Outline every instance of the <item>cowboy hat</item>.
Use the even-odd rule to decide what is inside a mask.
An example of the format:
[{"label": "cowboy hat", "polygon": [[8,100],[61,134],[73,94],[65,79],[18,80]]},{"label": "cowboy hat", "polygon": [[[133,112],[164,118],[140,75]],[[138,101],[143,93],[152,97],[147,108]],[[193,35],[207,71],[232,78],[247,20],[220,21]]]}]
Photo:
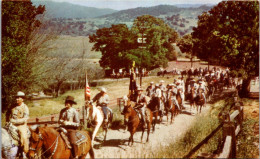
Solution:
[{"label": "cowboy hat", "polygon": [[106,93],[107,91],[103,86],[102,88],[101,86],[100,91]]},{"label": "cowboy hat", "polygon": [[143,91],[143,89],[139,86],[138,88],[137,86],[137,91]]},{"label": "cowboy hat", "polygon": [[163,83],[164,81],[165,80],[160,80],[160,83]]},{"label": "cowboy hat", "polygon": [[20,97],[25,98],[25,93],[20,91],[18,91],[16,96],[14,97]]},{"label": "cowboy hat", "polygon": [[74,101],[74,97],[70,96],[67,96],[65,102],[66,103],[67,102],[71,102],[73,104],[78,104]]},{"label": "cowboy hat", "polygon": [[154,84],[154,82],[150,82],[150,84]]}]

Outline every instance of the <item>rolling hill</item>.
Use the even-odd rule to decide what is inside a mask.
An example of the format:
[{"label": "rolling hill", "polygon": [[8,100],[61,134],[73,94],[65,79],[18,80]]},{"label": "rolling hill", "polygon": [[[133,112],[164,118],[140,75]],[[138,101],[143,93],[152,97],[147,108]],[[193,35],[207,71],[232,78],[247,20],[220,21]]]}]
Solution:
[{"label": "rolling hill", "polygon": [[37,6],[41,4],[41,5],[45,5],[48,16],[49,15],[54,18],[91,18],[98,17],[103,15],[110,14],[118,11],[116,10],[106,8],[102,9],[99,8],[89,7],[63,2],[45,1],[33,0],[32,3]]}]

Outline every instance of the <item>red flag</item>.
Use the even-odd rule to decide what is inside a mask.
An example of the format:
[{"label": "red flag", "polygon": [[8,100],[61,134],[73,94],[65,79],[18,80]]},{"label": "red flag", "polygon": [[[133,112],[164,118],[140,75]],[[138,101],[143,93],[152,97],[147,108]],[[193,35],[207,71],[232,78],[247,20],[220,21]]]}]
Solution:
[{"label": "red flag", "polygon": [[85,86],[85,101],[91,100],[90,99],[90,89],[87,78],[87,74],[86,72]]}]

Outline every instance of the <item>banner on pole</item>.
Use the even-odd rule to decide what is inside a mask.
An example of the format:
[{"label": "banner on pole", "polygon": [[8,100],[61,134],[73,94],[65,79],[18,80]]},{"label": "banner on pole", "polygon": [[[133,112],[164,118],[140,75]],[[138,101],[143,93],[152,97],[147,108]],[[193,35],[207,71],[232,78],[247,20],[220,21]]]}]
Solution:
[{"label": "banner on pole", "polygon": [[91,96],[90,92],[90,88],[88,83],[87,74],[86,72],[85,86],[85,101],[89,101],[90,99],[90,94]]}]

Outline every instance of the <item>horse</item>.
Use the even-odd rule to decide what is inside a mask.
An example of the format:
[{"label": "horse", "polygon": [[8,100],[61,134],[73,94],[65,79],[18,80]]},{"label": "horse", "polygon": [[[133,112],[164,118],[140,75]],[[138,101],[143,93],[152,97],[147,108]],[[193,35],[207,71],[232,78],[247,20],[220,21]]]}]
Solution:
[{"label": "horse", "polygon": [[[148,108],[152,111],[154,119],[152,122],[153,131],[154,133],[155,129],[156,123],[158,123],[158,121],[160,122],[162,121],[162,117],[161,113],[163,112],[159,111],[159,107],[157,99],[154,97],[153,96],[147,106],[147,108]],[[158,118],[159,116],[159,120]]]},{"label": "horse", "polygon": [[[43,127],[30,128],[31,132],[30,142],[30,146],[28,154],[29,159],[30,158],[39,158],[37,157],[43,156],[46,158],[72,158],[72,154],[71,149],[67,148],[65,141],[62,138],[60,134],[55,128],[51,127],[45,127],[47,126]],[[89,132],[85,131],[80,131],[80,133],[86,137],[85,139],[86,141],[80,144],[80,146],[79,150],[81,150],[78,154],[80,159],[81,158],[85,158],[88,153],[90,154],[90,158],[94,158],[94,153]],[[37,151],[41,150],[39,149],[42,148],[42,152],[41,152],[40,156],[37,156],[36,150]]]},{"label": "horse", "polygon": [[190,105],[190,110],[191,112],[191,108],[194,107],[196,95],[196,92],[195,87],[192,87],[190,91],[190,99],[189,97]]},{"label": "horse", "polygon": [[112,123],[113,115],[114,114],[108,111],[108,116],[107,116],[109,120],[107,121],[109,122],[104,122],[104,114],[101,107],[98,106],[98,107],[92,102],[88,102],[85,104],[85,108],[87,108],[87,114],[86,118],[89,122],[93,128],[92,139],[92,145],[94,142],[94,140],[100,127],[102,126],[103,130],[104,130],[105,134],[103,141],[103,143],[106,139],[108,128],[110,126],[108,125]]},{"label": "horse", "polygon": [[210,82],[208,86],[208,100],[210,100],[212,96],[213,96],[215,92],[215,88],[213,84],[213,82]]},{"label": "horse", "polygon": [[[128,130],[130,133],[129,142],[128,140],[128,144],[129,146],[131,142],[131,146],[132,146],[134,141],[133,136],[141,122],[139,121],[141,120],[136,110],[133,108],[136,104],[135,102],[128,100],[126,105],[123,110],[122,115],[124,115],[124,123],[128,125]],[[147,137],[146,142],[149,142],[149,138],[150,130],[153,118],[153,114],[151,110],[148,108],[146,108],[145,112],[146,114],[145,121],[147,125]],[[142,130],[141,141],[142,143],[143,136],[145,129],[142,125]]]},{"label": "horse", "polygon": [[182,111],[183,107],[183,105],[180,91],[178,91],[176,97],[178,104],[180,108],[180,111]]},{"label": "horse", "polygon": [[205,100],[202,94],[202,89],[199,89],[198,92],[198,94],[196,98],[195,99],[195,103],[197,107],[197,114],[198,112],[198,108],[201,113],[201,109],[204,104],[205,104]]},{"label": "horse", "polygon": [[14,143],[18,141],[13,140],[11,135],[10,135],[6,129],[2,128],[1,129],[1,143],[2,151],[1,149],[2,157],[5,158],[13,158],[17,157],[18,153],[18,148],[17,144],[19,143]]},{"label": "horse", "polygon": [[178,110],[176,105],[174,103],[172,99],[173,94],[171,93],[170,92],[168,99],[167,97],[166,108],[165,106],[166,112],[167,122],[168,124],[168,114],[170,111],[171,115],[171,122],[170,122],[172,125],[173,117],[174,117],[178,114]]}]

